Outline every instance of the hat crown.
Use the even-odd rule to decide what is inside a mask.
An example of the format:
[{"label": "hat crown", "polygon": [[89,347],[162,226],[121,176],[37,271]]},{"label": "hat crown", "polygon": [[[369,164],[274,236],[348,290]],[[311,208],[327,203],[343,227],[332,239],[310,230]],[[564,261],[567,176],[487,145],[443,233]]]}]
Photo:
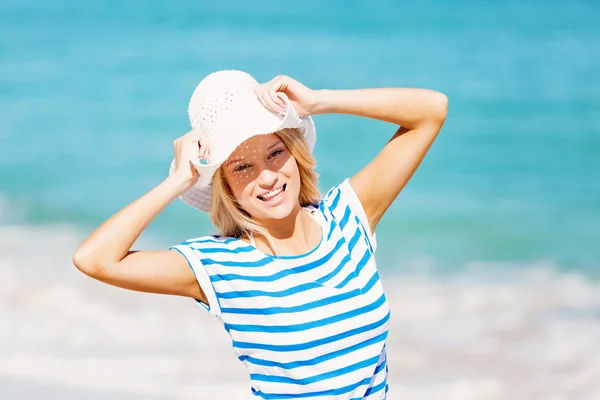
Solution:
[{"label": "hat crown", "polygon": [[252,88],[259,83],[250,75],[242,71],[226,70],[216,72],[209,75],[200,82],[194,92],[190,100],[188,108],[188,115],[192,129],[199,129],[210,137],[217,126],[222,125],[244,102],[239,100],[254,93],[248,88]]}]

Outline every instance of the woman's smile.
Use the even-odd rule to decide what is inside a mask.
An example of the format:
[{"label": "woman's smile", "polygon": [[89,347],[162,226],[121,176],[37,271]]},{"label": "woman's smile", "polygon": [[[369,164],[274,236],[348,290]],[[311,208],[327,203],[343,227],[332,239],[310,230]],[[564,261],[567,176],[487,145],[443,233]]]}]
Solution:
[{"label": "woman's smile", "polygon": [[288,184],[284,184],[266,193],[257,196],[258,199],[270,206],[275,206],[281,203],[285,198],[285,191]]}]

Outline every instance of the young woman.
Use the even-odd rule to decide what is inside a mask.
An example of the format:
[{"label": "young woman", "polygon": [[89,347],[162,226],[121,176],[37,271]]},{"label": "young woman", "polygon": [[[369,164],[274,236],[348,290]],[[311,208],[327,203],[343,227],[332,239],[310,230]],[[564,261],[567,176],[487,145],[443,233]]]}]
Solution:
[{"label": "young woman", "polygon": [[[386,341],[390,311],[375,265],[375,229],[386,210],[409,181],[441,129],[447,113],[447,97],[441,93],[420,89],[312,90],[289,77],[279,76],[261,86],[249,75],[239,71],[220,71],[205,78],[195,90],[188,109],[193,130],[174,141],[175,156],[168,179],[108,219],[78,247],[72,261],[83,273],[108,284],[139,291],[185,296],[195,299],[211,313],[221,319],[239,358],[249,368],[252,398],[384,399],[387,393]],[[320,196],[312,151],[316,136],[311,114],[344,113],[377,119],[401,126],[377,156],[358,173]],[[198,209],[209,213],[220,234],[192,239],[165,251],[130,251],[131,246],[156,215],[177,197]]]}]

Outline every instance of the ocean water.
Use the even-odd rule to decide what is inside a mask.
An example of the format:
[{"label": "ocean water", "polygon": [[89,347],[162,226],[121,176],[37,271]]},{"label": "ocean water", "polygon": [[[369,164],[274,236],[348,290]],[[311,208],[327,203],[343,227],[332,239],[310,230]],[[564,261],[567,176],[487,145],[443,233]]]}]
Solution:
[{"label": "ocean water", "polygon": [[[285,73],[314,88],[425,87],[445,92],[451,100],[447,122],[421,167],[378,226],[378,263],[392,307],[390,366],[391,397],[469,399],[539,398],[600,399],[600,124],[600,3],[593,1],[388,1],[275,3],[264,1],[107,1],[101,2],[0,0],[0,272],[0,398],[244,398],[247,381],[220,326],[188,300],[125,292],[89,280],[69,263],[74,248],[94,227],[165,179],[172,156],[172,140],[188,131],[187,103],[196,84],[208,73],[222,69],[242,69],[263,81]],[[316,115],[318,139],[315,152],[323,191],[359,170],[372,159],[396,130],[390,124],[343,115]],[[140,239],[140,248],[160,248],[213,231],[207,217],[176,201],[153,222]]]}]

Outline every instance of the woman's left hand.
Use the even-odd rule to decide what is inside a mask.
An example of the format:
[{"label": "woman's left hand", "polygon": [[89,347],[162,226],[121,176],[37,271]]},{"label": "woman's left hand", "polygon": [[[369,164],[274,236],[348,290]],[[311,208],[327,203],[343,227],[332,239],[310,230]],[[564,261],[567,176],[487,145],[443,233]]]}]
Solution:
[{"label": "woman's left hand", "polygon": [[266,108],[275,112],[281,113],[285,112],[285,103],[288,102],[293,106],[300,116],[308,116],[312,114],[316,103],[316,92],[297,81],[285,75],[280,75],[267,82],[256,86],[254,90],[259,100]]}]

